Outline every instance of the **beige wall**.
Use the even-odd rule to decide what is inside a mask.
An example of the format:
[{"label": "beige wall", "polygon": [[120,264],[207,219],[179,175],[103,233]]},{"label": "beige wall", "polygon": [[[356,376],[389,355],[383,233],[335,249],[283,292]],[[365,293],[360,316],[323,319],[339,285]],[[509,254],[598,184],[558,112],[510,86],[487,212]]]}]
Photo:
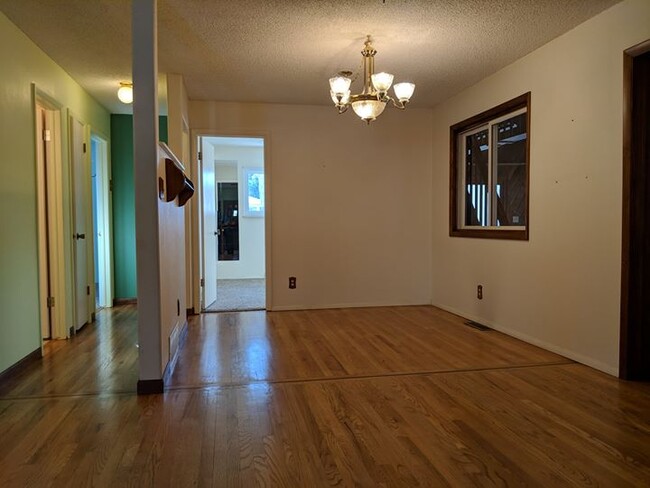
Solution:
[{"label": "beige wall", "polygon": [[[192,166],[189,159],[189,133],[188,110],[188,99],[186,89],[182,75],[170,73],[165,75],[158,74],[160,78],[165,78],[168,103],[168,146],[177,158],[183,163],[186,174],[195,185],[198,179],[192,174]],[[195,199],[193,198],[184,206],[185,220],[185,247],[186,251],[185,260],[186,304],[191,308],[193,301],[193,289],[191,284],[193,278],[192,259],[190,251],[192,242],[191,214]]]},{"label": "beige wall", "polygon": [[[650,37],[650,1],[632,0],[615,6],[454,97],[434,110],[433,155],[433,304],[472,318],[612,374],[618,371],[621,233],[623,50]],[[448,204],[449,126],[528,91],[532,92],[531,115],[530,241],[525,243],[448,237]],[[484,286],[484,300],[476,300],[476,285]]]},{"label": "beige wall", "polygon": [[[161,371],[164,372],[168,362],[174,358],[170,356],[175,352],[169,350],[170,342],[170,337],[176,327],[184,327],[186,321],[185,276],[185,241],[184,229],[185,225],[184,208],[177,205],[177,199],[170,203],[158,198],[158,218],[160,273],[160,323]],[[158,177],[166,181],[165,159],[171,155],[160,147],[157,167]]]},{"label": "beige wall", "polygon": [[[337,115],[334,109],[326,106],[302,106],[189,101],[190,123],[196,134],[231,135],[265,135],[269,157],[266,178],[269,185],[271,205],[265,218],[270,219],[271,237],[267,244],[271,246],[272,303],[274,309],[429,303],[431,295],[430,283],[431,241],[431,111],[412,109],[400,112],[389,108],[376,122],[367,127],[352,113]],[[297,276],[297,290],[288,290],[288,276]]]}]

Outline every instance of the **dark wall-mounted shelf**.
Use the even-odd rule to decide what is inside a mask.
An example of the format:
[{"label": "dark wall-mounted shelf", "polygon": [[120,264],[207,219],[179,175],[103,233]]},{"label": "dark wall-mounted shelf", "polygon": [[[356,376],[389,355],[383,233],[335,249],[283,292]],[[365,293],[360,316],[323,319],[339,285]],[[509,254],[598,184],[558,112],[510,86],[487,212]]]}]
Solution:
[{"label": "dark wall-mounted shelf", "polygon": [[169,157],[165,157],[165,187],[164,192],[160,191],[160,198],[168,202],[177,201],[178,206],[184,206],[193,195],[195,190],[192,182],[185,173],[182,165],[167,146],[161,143],[165,151]]}]

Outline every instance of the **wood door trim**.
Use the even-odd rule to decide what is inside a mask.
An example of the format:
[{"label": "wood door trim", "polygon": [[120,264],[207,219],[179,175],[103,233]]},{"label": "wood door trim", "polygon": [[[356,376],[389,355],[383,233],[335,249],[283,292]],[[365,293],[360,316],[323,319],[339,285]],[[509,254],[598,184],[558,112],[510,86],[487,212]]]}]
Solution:
[{"label": "wood door trim", "polygon": [[633,68],[634,58],[650,51],[650,39],[624,50],[623,63],[623,115],[622,180],[622,228],[621,271],[620,327],[619,346],[619,378],[624,379],[630,379],[632,373],[629,367],[630,358],[628,354],[630,335],[629,310],[630,249],[631,215],[631,186],[633,155]]}]

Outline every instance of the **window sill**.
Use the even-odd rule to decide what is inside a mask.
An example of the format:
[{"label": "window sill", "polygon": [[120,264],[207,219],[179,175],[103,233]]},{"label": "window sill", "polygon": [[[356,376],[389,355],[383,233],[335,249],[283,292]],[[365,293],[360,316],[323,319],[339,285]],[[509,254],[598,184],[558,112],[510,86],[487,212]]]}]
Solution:
[{"label": "window sill", "polygon": [[529,241],[529,233],[527,228],[515,229],[505,229],[489,228],[485,229],[473,228],[454,229],[452,228],[449,233],[450,237],[482,238],[487,239],[519,240],[525,241]]}]

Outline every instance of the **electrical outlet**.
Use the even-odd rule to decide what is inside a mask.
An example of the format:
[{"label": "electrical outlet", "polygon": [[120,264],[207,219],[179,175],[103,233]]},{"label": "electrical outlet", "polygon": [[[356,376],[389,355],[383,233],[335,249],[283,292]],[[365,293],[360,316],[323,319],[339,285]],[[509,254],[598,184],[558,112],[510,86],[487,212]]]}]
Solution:
[{"label": "electrical outlet", "polygon": [[482,285],[478,285],[477,288],[477,298],[480,300],[482,300],[483,296],[483,289]]},{"label": "electrical outlet", "polygon": [[291,276],[290,278],[289,276],[289,289],[295,289],[297,285],[296,284],[296,277]]}]

